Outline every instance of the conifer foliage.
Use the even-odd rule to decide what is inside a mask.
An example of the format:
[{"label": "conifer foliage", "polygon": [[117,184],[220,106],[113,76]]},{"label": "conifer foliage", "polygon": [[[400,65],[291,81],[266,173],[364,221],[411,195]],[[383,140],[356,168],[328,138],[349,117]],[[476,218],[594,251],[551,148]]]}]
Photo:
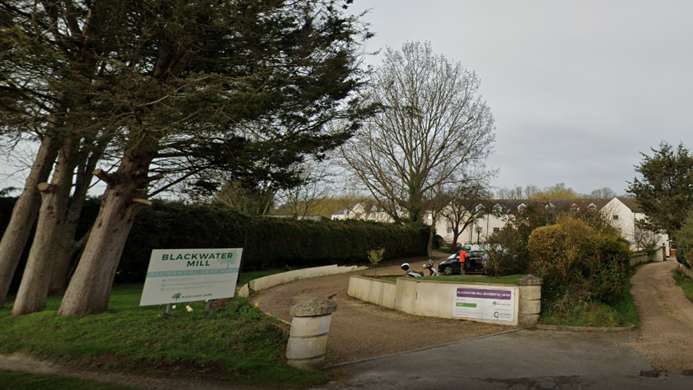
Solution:
[{"label": "conifer foliage", "polygon": [[[288,185],[296,183],[291,166],[310,156],[320,159],[326,152],[344,143],[355,131],[367,113],[354,93],[361,87],[363,74],[357,69],[359,45],[369,34],[358,18],[345,13],[351,0],[90,0],[35,1],[11,0],[0,2],[1,44],[11,50],[3,51],[0,63],[0,116],[5,134],[31,132],[44,142],[58,140],[49,144],[65,159],[79,155],[79,148],[100,146],[111,160],[96,173],[107,186],[102,198],[101,209],[59,310],[62,315],[99,313],[106,310],[113,277],[137,210],[156,186],[168,186],[194,179],[202,186],[215,187],[216,172],[224,171],[230,178],[251,184],[257,180],[269,180]],[[348,125],[325,127],[336,119]],[[69,163],[61,166],[76,169],[77,164]]]}]

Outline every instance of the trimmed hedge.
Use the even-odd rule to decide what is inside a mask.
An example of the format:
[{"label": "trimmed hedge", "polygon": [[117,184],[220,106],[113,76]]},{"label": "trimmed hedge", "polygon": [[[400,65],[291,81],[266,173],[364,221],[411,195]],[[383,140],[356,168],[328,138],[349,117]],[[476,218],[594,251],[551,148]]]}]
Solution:
[{"label": "trimmed hedge", "polygon": [[[405,226],[353,220],[325,222],[267,217],[251,217],[237,212],[227,207],[215,205],[187,205],[177,202],[154,201],[153,207],[141,207],[130,233],[117,271],[116,282],[140,282],[144,280],[152,249],[215,248],[243,248],[242,270],[247,271],[271,268],[304,267],[334,264],[367,263],[367,251],[384,247],[384,259],[426,255],[429,227],[421,225]],[[85,207],[78,234],[83,234],[94,221],[99,207],[98,201],[89,201]],[[15,199],[0,200],[0,221],[4,222],[1,229],[5,229]]]},{"label": "trimmed hedge", "polygon": [[427,226],[408,227],[389,224],[351,220],[345,221],[318,221],[265,217],[250,217],[223,206],[189,205],[178,203],[165,203],[157,201],[152,207],[140,210],[127,242],[119,268],[119,277],[134,281],[143,280],[152,249],[208,248],[239,247],[244,248],[242,266],[244,271],[272,268],[317,266],[338,263],[366,263],[368,250],[385,248],[385,259],[426,255],[428,232]]}]

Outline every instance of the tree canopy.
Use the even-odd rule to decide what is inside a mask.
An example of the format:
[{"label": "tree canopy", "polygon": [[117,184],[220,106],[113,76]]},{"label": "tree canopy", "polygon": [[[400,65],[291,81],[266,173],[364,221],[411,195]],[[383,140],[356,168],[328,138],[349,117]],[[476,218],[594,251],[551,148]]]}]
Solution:
[{"label": "tree canopy", "polygon": [[480,81],[476,74],[463,68],[461,64],[434,53],[430,43],[406,42],[400,52],[387,47],[382,65],[376,71],[365,98],[381,107],[381,111],[366,122],[363,129],[342,149],[344,158],[349,168],[385,210],[397,221],[404,219],[397,210],[407,210],[406,220],[420,222],[426,206],[426,195],[438,186],[452,184],[485,169],[485,160],[492,152],[495,139],[494,119],[489,107],[479,94]]},{"label": "tree canopy", "polygon": [[652,156],[642,153],[643,159],[639,165],[635,166],[635,170],[639,175],[629,182],[628,193],[632,194],[648,218],[651,230],[662,230],[666,232],[675,240],[676,231],[681,229],[682,225],[693,205],[693,155],[681,142],[676,148],[664,141],[659,144],[659,149],[652,148]]},{"label": "tree canopy", "polygon": [[[149,0],[45,1],[11,0],[0,3],[1,40],[12,50],[3,51],[0,67],[0,113],[5,131],[23,131],[17,123],[34,123],[43,140],[61,137],[56,147],[67,157],[68,145],[92,145],[105,138],[111,146],[113,160],[99,169],[98,176],[107,186],[98,217],[61,306],[60,314],[87,314],[105,310],[115,269],[139,204],[143,204],[153,191],[191,181],[211,190],[230,180],[252,188],[261,181],[274,183],[277,187],[290,186],[301,181],[295,166],[309,156],[318,160],[351,137],[369,111],[356,92],[362,87],[364,75],[358,68],[361,42],[370,35],[358,17],[345,13],[350,0]],[[341,126],[325,126],[339,119]]]}]

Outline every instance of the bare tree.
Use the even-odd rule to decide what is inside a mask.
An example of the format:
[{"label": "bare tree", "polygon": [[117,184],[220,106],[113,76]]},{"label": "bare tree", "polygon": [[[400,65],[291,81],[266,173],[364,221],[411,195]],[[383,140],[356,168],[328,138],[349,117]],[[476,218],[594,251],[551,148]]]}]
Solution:
[{"label": "bare tree", "polygon": [[452,246],[456,247],[458,239],[462,232],[485,214],[490,212],[484,204],[490,197],[490,191],[481,183],[475,183],[460,183],[454,190],[449,193],[449,202],[443,213],[445,219],[452,230],[453,234]]},{"label": "bare tree", "polygon": [[269,211],[275,199],[276,190],[272,188],[266,183],[260,183],[252,188],[244,187],[240,181],[230,180],[224,186],[214,197],[214,201],[228,206],[240,212],[250,215],[266,215]]},{"label": "bare tree", "polygon": [[311,214],[320,212],[320,199],[325,198],[328,194],[328,185],[327,181],[330,176],[326,165],[322,165],[314,161],[306,164],[299,168],[300,170],[301,183],[294,187],[280,192],[278,198],[282,200],[288,211],[293,217],[298,218],[305,217]]},{"label": "bare tree", "polygon": [[[523,189],[519,186],[514,187],[516,188],[511,188],[503,187],[496,190],[496,197],[499,199],[523,199]],[[528,186],[526,189],[526,194],[529,193],[535,194],[539,189],[535,186]]]},{"label": "bare tree", "polygon": [[397,221],[403,220],[395,208],[407,209],[409,221],[421,221],[426,206],[424,197],[433,187],[452,183],[474,167],[483,166],[486,158],[490,155],[495,138],[493,116],[485,101],[478,94],[480,82],[476,74],[465,69],[459,64],[433,53],[430,43],[411,42],[403,44],[401,52],[386,48],[383,65],[375,71],[368,99],[382,107],[381,112],[366,123],[361,132],[342,148],[343,156],[349,168],[384,209]]},{"label": "bare tree", "polygon": [[538,186],[534,185],[526,185],[524,191],[524,198],[529,199],[533,199],[540,190]]},{"label": "bare tree", "polygon": [[603,187],[605,188],[598,189],[591,192],[589,196],[591,198],[599,198],[603,199],[612,198],[616,196],[615,192],[610,188],[608,187]]}]

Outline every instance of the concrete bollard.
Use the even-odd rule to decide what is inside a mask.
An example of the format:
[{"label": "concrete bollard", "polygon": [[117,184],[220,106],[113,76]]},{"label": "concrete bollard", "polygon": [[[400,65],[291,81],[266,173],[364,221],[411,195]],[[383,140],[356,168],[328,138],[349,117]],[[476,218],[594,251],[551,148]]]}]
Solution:
[{"label": "concrete bollard", "polygon": [[294,367],[311,370],[318,370],[323,368],[328,334],[332,314],[338,306],[334,302],[319,298],[312,299],[305,301],[291,307],[290,312],[293,317],[286,354],[288,364]]},{"label": "concrete bollard", "polygon": [[517,284],[519,287],[520,294],[519,301],[519,311],[518,326],[522,328],[533,328],[537,325],[541,309],[541,287],[544,280],[531,274],[517,280]]}]

